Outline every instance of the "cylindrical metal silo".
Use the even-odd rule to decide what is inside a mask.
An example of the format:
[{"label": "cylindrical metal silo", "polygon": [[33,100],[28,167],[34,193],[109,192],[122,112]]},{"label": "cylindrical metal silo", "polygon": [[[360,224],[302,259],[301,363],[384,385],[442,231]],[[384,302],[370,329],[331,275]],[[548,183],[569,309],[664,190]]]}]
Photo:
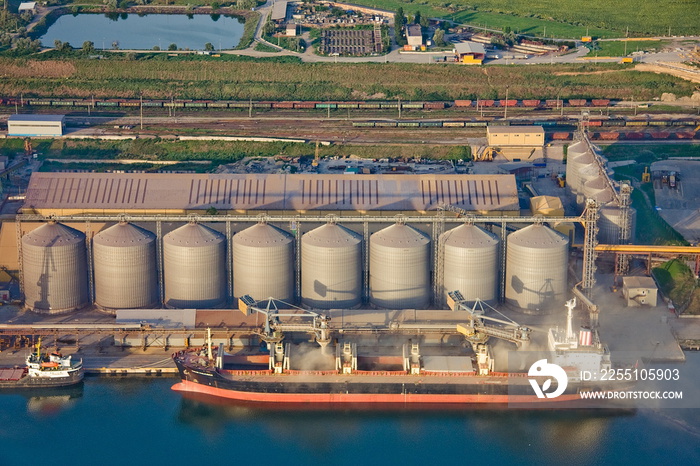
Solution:
[{"label": "cylindrical metal silo", "polygon": [[577,204],[582,208],[585,204],[585,187],[586,183],[593,181],[601,177],[600,169],[597,164],[594,163],[581,167],[579,171],[579,175],[577,193]]},{"label": "cylindrical metal silo", "polygon": [[593,163],[593,159],[591,153],[576,153],[572,156],[570,151],[567,158],[566,177],[566,183],[570,193],[575,196],[579,193],[580,187],[580,177],[579,173],[582,168]]},{"label": "cylindrical metal silo", "polygon": [[[599,212],[598,229],[599,227],[598,238],[599,243],[606,244],[620,244],[620,230],[622,223],[622,218],[619,206],[613,203],[611,203],[602,207]],[[636,227],[636,209],[629,207],[630,225],[630,242],[634,242]]]},{"label": "cylindrical metal silo", "polygon": [[293,302],[295,291],[294,260],[294,239],[292,235],[274,226],[264,223],[259,223],[244,230],[234,235],[232,248],[234,280],[234,296],[250,295],[254,300],[262,300],[270,297],[287,302]]},{"label": "cylindrical metal silo", "polygon": [[71,311],[87,305],[89,301],[88,292],[85,235],[81,232],[67,226],[54,222],[49,222],[22,237],[22,253],[25,303],[28,308],[45,313],[58,313]]},{"label": "cylindrical metal silo", "polygon": [[301,242],[301,294],[303,303],[309,306],[322,309],[339,308],[350,308],[360,304],[362,297],[362,237],[358,234],[336,224],[326,224],[303,235]]},{"label": "cylindrical metal silo", "polygon": [[207,308],[220,307],[226,303],[226,239],[224,235],[203,225],[195,223],[189,223],[167,234],[163,238],[164,283],[165,301],[166,306],[174,308]]},{"label": "cylindrical metal silo", "polygon": [[533,224],[509,235],[507,240],[505,297],[507,302],[520,308],[532,311],[539,311],[561,306],[566,297],[567,281],[568,250],[569,240],[563,235],[541,224]]},{"label": "cylindrical metal silo", "polygon": [[593,179],[586,181],[583,186],[583,193],[584,199],[595,199],[599,197],[603,193],[607,190],[609,191],[610,189],[609,185],[604,177],[600,176]]},{"label": "cylindrical metal silo", "polygon": [[499,266],[498,262],[500,241],[496,236],[474,225],[465,224],[444,233],[439,237],[443,245],[443,295],[446,296],[448,292],[458,290],[467,301],[472,302],[478,299],[492,303],[498,298],[497,290]]},{"label": "cylindrical metal silo", "polygon": [[102,308],[111,309],[147,308],[156,306],[159,298],[158,293],[156,258],[156,237],[153,233],[127,222],[121,222],[98,233],[93,240],[95,303]]},{"label": "cylindrical metal silo", "polygon": [[370,301],[378,307],[394,309],[403,309],[412,308],[419,309],[427,307],[430,301],[430,238],[423,233],[409,226],[398,223],[383,229],[371,235],[370,240]]}]

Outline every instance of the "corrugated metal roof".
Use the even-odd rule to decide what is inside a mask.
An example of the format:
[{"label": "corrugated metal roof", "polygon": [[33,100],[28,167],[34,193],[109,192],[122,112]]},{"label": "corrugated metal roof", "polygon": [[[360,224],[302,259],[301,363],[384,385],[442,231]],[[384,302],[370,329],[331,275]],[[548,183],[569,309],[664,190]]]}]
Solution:
[{"label": "corrugated metal roof", "polygon": [[486,52],[484,47],[482,44],[475,42],[467,41],[465,42],[461,42],[455,43],[454,47],[456,53],[460,55],[472,53],[477,54],[485,54]]},{"label": "corrugated metal roof", "polygon": [[35,122],[40,121],[52,121],[54,122],[59,121],[63,121],[66,115],[58,115],[36,114],[13,114],[8,117],[8,121],[12,122],[25,121]]},{"label": "corrugated metal roof", "polygon": [[520,133],[527,134],[544,134],[543,126],[487,126],[487,134],[498,133],[505,134],[503,133],[514,134]]},{"label": "corrugated metal roof", "polygon": [[517,188],[513,175],[382,175],[250,174],[180,174],[34,173],[31,178],[24,203],[24,209],[101,209],[118,210],[141,209],[168,209],[203,210],[213,207],[220,210],[357,210],[428,211],[442,204],[450,204],[469,210],[479,211],[518,210]]}]

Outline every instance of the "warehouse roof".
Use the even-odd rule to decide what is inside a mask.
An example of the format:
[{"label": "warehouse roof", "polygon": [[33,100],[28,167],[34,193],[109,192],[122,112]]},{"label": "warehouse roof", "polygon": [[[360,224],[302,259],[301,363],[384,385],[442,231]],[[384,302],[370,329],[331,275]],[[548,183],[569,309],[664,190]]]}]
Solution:
[{"label": "warehouse roof", "polygon": [[63,121],[66,115],[62,115],[30,114],[13,114],[8,117],[8,121],[18,122],[19,121],[27,121],[31,122],[42,121]]},{"label": "warehouse roof", "polygon": [[24,209],[101,209],[118,210],[141,209],[176,209],[195,210],[213,207],[220,210],[355,210],[424,211],[437,208],[441,204],[451,204],[471,211],[519,210],[515,178],[511,175],[381,175],[269,174],[188,174],[32,173],[24,204]]},{"label": "warehouse roof", "polygon": [[273,5],[272,11],[270,19],[274,21],[284,20],[286,17],[287,1],[283,1],[277,0]]},{"label": "warehouse roof", "polygon": [[487,133],[508,133],[512,134],[521,133],[542,134],[544,131],[542,126],[487,126]]},{"label": "warehouse roof", "polygon": [[465,41],[467,42],[459,42],[454,44],[455,53],[459,55],[470,54],[485,54],[486,52],[483,44],[475,42]]},{"label": "warehouse roof", "polygon": [[422,37],[422,29],[420,25],[418,24],[411,24],[407,26],[406,33],[407,36],[416,37]]}]

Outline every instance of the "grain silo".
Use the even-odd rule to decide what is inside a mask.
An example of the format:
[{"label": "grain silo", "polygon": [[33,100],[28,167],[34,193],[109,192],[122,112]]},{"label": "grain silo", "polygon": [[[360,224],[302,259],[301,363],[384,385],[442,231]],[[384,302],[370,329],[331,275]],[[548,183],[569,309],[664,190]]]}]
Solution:
[{"label": "grain silo", "polygon": [[358,234],[338,225],[329,223],[304,234],[301,240],[301,292],[302,302],[309,306],[322,309],[339,308],[351,308],[360,304],[362,297],[362,237]]},{"label": "grain silo", "polygon": [[27,307],[36,311],[51,314],[71,311],[83,307],[89,303],[88,291],[85,235],[81,232],[56,222],[49,222],[22,237],[22,254],[25,303]]},{"label": "grain silo", "polygon": [[593,158],[591,154],[587,152],[583,153],[576,153],[567,157],[566,178],[566,183],[572,195],[576,196],[580,191],[581,187],[580,178],[580,170],[585,167],[593,164]]},{"label": "grain silo", "polygon": [[104,309],[130,309],[155,307],[158,303],[158,292],[156,258],[156,237],[153,233],[127,222],[121,222],[100,232],[93,239],[95,303]]},{"label": "grain silo", "polygon": [[541,224],[534,224],[510,234],[507,238],[506,269],[505,298],[508,303],[523,309],[533,311],[539,311],[561,306],[566,297],[567,281],[568,250],[569,240],[563,235]]},{"label": "grain silo", "polygon": [[597,164],[593,163],[580,168],[579,173],[577,192],[577,204],[581,207],[585,206],[586,192],[585,188],[586,184],[602,177],[600,170]]},{"label": "grain silo", "polygon": [[370,238],[370,302],[379,307],[393,309],[403,309],[412,308],[419,309],[427,307],[430,301],[430,238],[423,233],[400,222],[372,234]]},{"label": "grain silo", "polygon": [[174,308],[211,308],[223,306],[226,301],[226,240],[224,235],[205,226],[195,223],[189,223],[167,234],[163,238],[164,283],[165,301],[166,306]]},{"label": "grain silo", "polygon": [[232,249],[234,278],[233,283],[234,296],[250,295],[254,300],[262,300],[270,297],[290,303],[294,301],[295,288],[294,263],[294,238],[288,233],[274,226],[264,223],[259,223],[244,230],[234,235]]},{"label": "grain silo", "polygon": [[464,224],[444,233],[439,237],[443,245],[443,295],[447,296],[448,292],[458,290],[467,301],[472,302],[478,299],[492,303],[497,299],[498,274],[499,240],[496,236],[475,225]]},{"label": "grain silo", "polygon": [[[620,208],[616,203],[611,203],[600,207],[598,225],[599,230],[598,235],[598,242],[604,244],[620,244],[620,231],[623,221]],[[636,227],[636,209],[629,207],[630,234],[629,241],[634,242]]]}]

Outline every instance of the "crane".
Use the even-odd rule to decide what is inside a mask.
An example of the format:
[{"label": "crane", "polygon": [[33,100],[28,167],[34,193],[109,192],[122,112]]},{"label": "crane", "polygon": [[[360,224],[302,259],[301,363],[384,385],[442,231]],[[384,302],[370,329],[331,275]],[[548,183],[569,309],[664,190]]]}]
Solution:
[{"label": "crane", "polygon": [[[270,297],[264,300],[257,301],[247,294],[239,298],[239,309],[248,316],[255,312],[265,315],[265,320],[260,335],[262,339],[268,343],[280,343],[284,337],[284,332],[306,332],[314,335],[317,342],[324,348],[330,341],[330,331],[329,324],[331,317],[323,315],[288,304]],[[282,323],[279,317],[298,318],[303,320],[300,322],[290,322]],[[281,310],[277,303],[282,303],[289,307]],[[260,303],[264,303],[261,307]]]},{"label": "crane", "polygon": [[530,329],[521,325],[505,316],[501,319],[484,315],[488,308],[498,314],[497,310],[478,298],[474,302],[470,307],[460,291],[450,291],[448,295],[447,305],[454,311],[466,311],[468,322],[457,325],[457,331],[465,336],[466,340],[471,344],[476,356],[479,371],[479,375],[487,375],[493,371],[494,360],[487,342],[492,337],[514,343],[520,350],[528,347],[530,340]]}]

